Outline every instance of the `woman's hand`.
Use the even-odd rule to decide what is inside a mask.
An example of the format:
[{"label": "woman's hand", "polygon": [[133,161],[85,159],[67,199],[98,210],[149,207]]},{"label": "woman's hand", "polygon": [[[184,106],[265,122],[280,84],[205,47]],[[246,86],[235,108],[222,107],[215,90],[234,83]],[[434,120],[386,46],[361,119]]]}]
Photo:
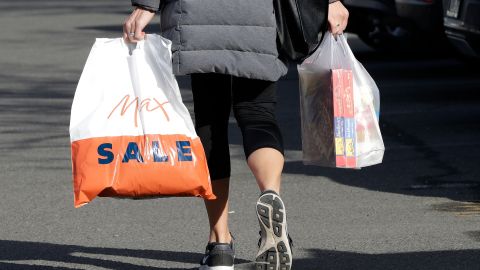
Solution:
[{"label": "woman's hand", "polygon": [[339,34],[342,34],[345,29],[346,29],[348,22],[349,13],[348,11],[342,3],[341,1],[337,1],[330,4],[329,5],[328,19],[330,32],[335,36]]},{"label": "woman's hand", "polygon": [[140,8],[136,7],[132,13],[125,21],[123,25],[123,38],[127,41],[133,42],[134,43],[144,39],[145,34],[143,30],[153,18],[155,16],[155,12]]}]

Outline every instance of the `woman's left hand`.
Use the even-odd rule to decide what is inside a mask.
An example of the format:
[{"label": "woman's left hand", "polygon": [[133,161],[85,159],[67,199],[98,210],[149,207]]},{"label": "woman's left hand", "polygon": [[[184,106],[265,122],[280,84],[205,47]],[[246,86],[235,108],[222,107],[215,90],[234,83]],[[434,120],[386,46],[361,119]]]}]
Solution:
[{"label": "woman's left hand", "polygon": [[337,2],[330,3],[329,6],[328,19],[330,32],[335,36],[339,34],[342,34],[345,29],[346,29],[348,22],[349,13],[348,11],[342,3],[341,1],[335,1]]}]

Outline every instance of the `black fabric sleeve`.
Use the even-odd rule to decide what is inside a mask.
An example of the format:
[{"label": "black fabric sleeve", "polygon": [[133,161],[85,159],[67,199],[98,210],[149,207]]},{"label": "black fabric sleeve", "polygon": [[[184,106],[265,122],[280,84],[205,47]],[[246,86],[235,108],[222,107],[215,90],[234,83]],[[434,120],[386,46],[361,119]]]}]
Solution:
[{"label": "black fabric sleeve", "polygon": [[159,9],[160,4],[160,0],[131,0],[132,5],[135,6],[141,7],[148,10],[154,11],[158,11]]}]

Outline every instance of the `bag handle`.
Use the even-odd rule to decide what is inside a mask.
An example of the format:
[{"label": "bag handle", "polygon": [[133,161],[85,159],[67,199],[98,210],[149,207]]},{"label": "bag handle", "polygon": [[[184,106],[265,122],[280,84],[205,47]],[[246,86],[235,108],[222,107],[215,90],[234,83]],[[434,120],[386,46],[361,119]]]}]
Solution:
[{"label": "bag handle", "polygon": [[[136,50],[143,50],[145,46],[145,39],[144,39],[136,43],[126,42],[122,37],[121,39],[121,43],[124,48],[128,49],[129,56],[130,55],[132,55],[133,51]],[[145,37],[146,39],[147,35],[145,35]]]},{"label": "bag handle", "polygon": [[352,67],[351,60],[349,59],[348,44],[344,35],[342,34],[335,36],[333,34],[329,33],[327,38],[331,39],[330,40],[331,50],[331,69],[351,69]]}]

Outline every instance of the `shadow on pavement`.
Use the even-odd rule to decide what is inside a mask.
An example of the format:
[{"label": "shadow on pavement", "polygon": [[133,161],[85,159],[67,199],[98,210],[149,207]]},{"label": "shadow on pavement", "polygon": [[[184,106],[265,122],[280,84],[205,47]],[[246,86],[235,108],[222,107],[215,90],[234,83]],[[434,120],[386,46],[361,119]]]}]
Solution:
[{"label": "shadow on pavement", "polygon": [[[66,245],[46,243],[0,240],[0,269],[4,270],[37,269],[73,269],[67,264],[97,267],[102,267],[108,269],[123,269],[128,270],[153,269],[157,270],[178,269],[180,268],[162,268],[150,266],[136,265],[133,261],[150,260],[154,260],[198,264],[204,254],[189,252],[166,251],[158,250],[145,250],[125,249],[94,247],[88,247],[73,245]],[[238,264],[249,262],[241,259],[235,259]],[[65,265],[65,267],[56,265]],[[197,267],[190,269],[199,269]]]},{"label": "shadow on pavement", "polygon": [[[0,270],[20,270],[41,269],[46,270],[55,269],[59,270],[95,267],[122,270],[140,270],[144,269],[167,270],[180,268],[162,268],[135,264],[134,260],[158,260],[197,264],[203,255],[199,253],[153,250],[142,250],[90,247],[31,242],[0,240]],[[339,251],[315,249],[306,250],[308,257],[294,260],[294,269],[308,270],[329,269],[383,270],[388,269],[396,270],[413,269],[448,269],[452,270],[459,269],[476,269],[480,264],[480,250],[459,250],[414,252],[383,254],[369,254]],[[236,265],[241,269],[247,269],[254,268],[253,264],[246,260],[236,259]],[[188,269],[198,269],[194,267]]]},{"label": "shadow on pavement", "polygon": [[310,253],[310,258],[300,259],[294,261],[293,269],[311,270],[326,269],[344,270],[344,269],[367,270],[383,270],[388,269],[393,270],[434,269],[438,270],[445,269],[452,270],[459,269],[478,269],[480,262],[480,250],[459,250],[414,252],[381,254],[371,254],[314,249],[306,251]]}]

